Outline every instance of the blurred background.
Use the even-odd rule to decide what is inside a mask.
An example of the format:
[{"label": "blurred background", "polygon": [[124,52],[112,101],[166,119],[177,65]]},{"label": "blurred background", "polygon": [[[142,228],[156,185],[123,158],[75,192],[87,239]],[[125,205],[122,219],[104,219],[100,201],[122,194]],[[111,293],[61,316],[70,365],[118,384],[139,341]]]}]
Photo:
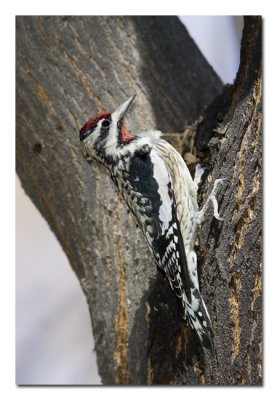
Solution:
[{"label": "blurred background", "polygon": [[[58,384],[64,385],[95,384],[102,384],[97,371],[96,358],[88,309],[84,295],[78,282],[59,243],[45,221],[22,189],[19,179],[16,177],[16,384],[21,385],[37,385]],[[224,83],[233,83],[239,64],[240,42],[243,25],[243,17],[235,16],[179,16],[202,52]]]}]

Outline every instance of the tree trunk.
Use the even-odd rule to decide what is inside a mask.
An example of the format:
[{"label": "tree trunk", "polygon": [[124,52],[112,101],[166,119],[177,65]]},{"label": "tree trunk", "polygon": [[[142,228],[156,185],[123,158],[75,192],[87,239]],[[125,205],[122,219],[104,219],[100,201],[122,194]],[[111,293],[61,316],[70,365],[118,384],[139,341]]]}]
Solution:
[{"label": "tree trunk", "polygon": [[[212,384],[261,383],[261,226],[261,18],[246,18],[241,53],[241,65],[234,87],[225,88],[221,97],[217,97],[223,89],[221,82],[199,51],[183,26],[176,17],[17,17],[17,138],[16,142],[17,172],[25,190],[47,221],[60,242],[80,282],[88,302],[92,323],[100,375],[104,384]],[[214,357],[203,352],[194,333],[180,318],[177,301],[166,280],[158,270],[143,238],[104,170],[96,164],[88,165],[81,153],[78,136],[81,125],[94,114],[104,109],[112,110],[134,92],[138,96],[126,122],[132,131],[154,128],[170,132],[179,132],[195,121],[196,141],[199,158],[210,161],[212,166],[211,178],[227,178],[218,201],[224,222],[216,221],[208,216],[199,234],[198,248],[200,283],[214,326],[216,351]],[[211,184],[206,182],[201,192],[201,200],[211,190]]]}]

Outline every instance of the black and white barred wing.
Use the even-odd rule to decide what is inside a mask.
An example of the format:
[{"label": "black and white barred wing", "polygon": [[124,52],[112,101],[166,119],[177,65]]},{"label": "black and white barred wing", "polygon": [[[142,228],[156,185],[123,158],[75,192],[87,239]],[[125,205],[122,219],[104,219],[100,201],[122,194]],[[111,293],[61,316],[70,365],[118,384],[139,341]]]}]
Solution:
[{"label": "black and white barred wing", "polygon": [[[174,209],[175,200],[173,195],[173,203],[171,225],[167,230],[154,241],[154,247],[157,251],[155,257],[159,265],[165,272],[172,289],[181,300],[182,305],[184,308],[182,311],[183,317],[186,318],[186,312],[185,303],[191,302],[191,292],[190,288],[188,267],[182,238],[180,234],[180,229],[179,222],[176,217],[176,213]],[[186,301],[184,304],[184,294],[186,297]]]},{"label": "black and white barred wing", "polygon": [[[158,265],[165,273],[173,290],[180,299],[183,318],[188,320],[197,333],[203,344],[207,347],[212,347],[211,326],[209,316],[204,303],[199,292],[196,257],[193,263],[194,256],[193,245],[196,228],[196,222],[193,217],[197,212],[197,202],[192,179],[186,178],[182,163],[181,157],[169,144],[165,145],[162,141],[162,150],[166,153],[164,157],[158,146],[144,153],[139,152],[132,157],[128,170],[117,178],[117,185],[123,197],[136,219],[145,236]],[[171,164],[164,161],[171,156],[177,158]],[[170,146],[167,150],[166,146]]]},{"label": "black and white barred wing", "polygon": [[186,260],[186,264],[188,276],[188,283],[190,290],[191,298],[183,298],[186,314],[191,325],[196,331],[201,341],[205,347],[213,348],[213,338],[211,320],[208,312],[199,290],[199,286],[197,268],[197,258],[194,249],[194,244],[196,235],[198,207],[197,198],[197,191],[188,169],[180,154],[170,145],[166,141],[160,140],[156,147],[160,155],[164,161],[169,172],[172,182],[172,187],[176,205],[176,218],[178,226],[178,230],[182,238],[181,245],[183,245]]},{"label": "black and white barred wing", "polygon": [[[134,215],[146,238],[158,265],[165,273],[173,290],[181,300],[184,307],[183,299],[185,295],[188,302],[191,302],[191,292],[189,282],[189,276],[184,246],[179,223],[176,213],[176,206],[171,177],[163,160],[154,148],[151,151],[144,154],[138,154],[132,160],[129,171],[127,183],[122,183],[122,194]],[[183,315],[185,318],[185,310],[183,309]]]}]

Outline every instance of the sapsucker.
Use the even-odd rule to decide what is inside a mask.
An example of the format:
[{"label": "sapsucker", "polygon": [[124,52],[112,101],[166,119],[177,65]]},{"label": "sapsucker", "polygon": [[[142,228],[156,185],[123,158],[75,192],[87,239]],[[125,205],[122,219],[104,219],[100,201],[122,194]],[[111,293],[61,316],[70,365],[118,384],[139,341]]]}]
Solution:
[{"label": "sapsucker", "polygon": [[171,287],[180,300],[182,315],[196,332],[202,344],[206,347],[213,348],[213,335],[210,317],[203,299],[199,290],[197,267],[197,258],[194,249],[197,228],[201,223],[209,202],[213,204],[215,218],[219,219],[217,202],[215,196],[222,179],[216,180],[212,191],[203,208],[199,210],[197,199],[197,189],[203,172],[202,168],[197,167],[194,181],[181,155],[167,142],[161,138],[161,132],[156,131],[134,134],[128,133],[123,123],[123,116],[136,96],[132,96],[113,112],[104,112],[96,115],[83,126],[80,131],[80,138],[85,156],[89,159],[94,159],[105,166],[122,197],[133,214],[138,225],[146,238],[148,245],[158,265],[165,273]]}]

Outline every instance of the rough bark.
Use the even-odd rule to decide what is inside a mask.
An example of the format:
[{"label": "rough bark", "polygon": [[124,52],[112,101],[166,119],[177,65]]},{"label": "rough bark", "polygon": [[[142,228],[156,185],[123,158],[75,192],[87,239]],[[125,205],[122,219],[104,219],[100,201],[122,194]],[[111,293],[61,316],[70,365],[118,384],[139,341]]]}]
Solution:
[{"label": "rough bark", "polygon": [[[16,142],[17,172],[25,190],[47,221],[60,242],[80,282],[88,302],[92,323],[100,375],[105,384],[140,384],[259,383],[261,379],[261,200],[261,61],[260,18],[246,20],[242,50],[242,64],[234,87],[224,90],[223,99],[215,101],[206,116],[204,110],[222,90],[222,83],[202,56],[182,24],[174,17],[17,17],[17,138]],[[212,161],[212,177],[228,178],[220,197],[220,211],[224,216],[224,222],[217,222],[208,217],[200,233],[198,254],[202,291],[209,308],[215,331],[216,354],[212,360],[210,354],[203,353],[195,335],[181,320],[176,300],[165,279],[157,269],[142,237],[127,212],[105,172],[95,164],[88,165],[82,156],[78,141],[78,130],[87,119],[104,108],[111,110],[132,93],[137,93],[136,103],[126,122],[133,131],[154,128],[176,133],[203,115],[204,121],[198,126],[196,141],[200,157]],[[205,197],[211,186],[206,183],[201,194]],[[210,138],[211,127],[217,130],[216,137]]]},{"label": "rough bark", "polygon": [[[262,60],[261,17],[246,17],[241,48],[241,63],[234,86],[226,89],[221,107],[215,101],[215,118],[213,122],[216,134],[208,143],[213,167],[212,178],[224,177],[226,181],[223,193],[219,198],[220,209],[225,222],[218,222],[207,219],[200,232],[200,265],[204,292],[213,315],[212,319],[215,331],[215,345],[217,350],[216,363],[212,370],[206,363],[204,373],[208,383],[247,384],[262,384],[262,217]],[[198,144],[202,151],[207,150],[207,142],[200,139],[206,129],[205,123],[211,128],[208,117],[198,131]]]}]

